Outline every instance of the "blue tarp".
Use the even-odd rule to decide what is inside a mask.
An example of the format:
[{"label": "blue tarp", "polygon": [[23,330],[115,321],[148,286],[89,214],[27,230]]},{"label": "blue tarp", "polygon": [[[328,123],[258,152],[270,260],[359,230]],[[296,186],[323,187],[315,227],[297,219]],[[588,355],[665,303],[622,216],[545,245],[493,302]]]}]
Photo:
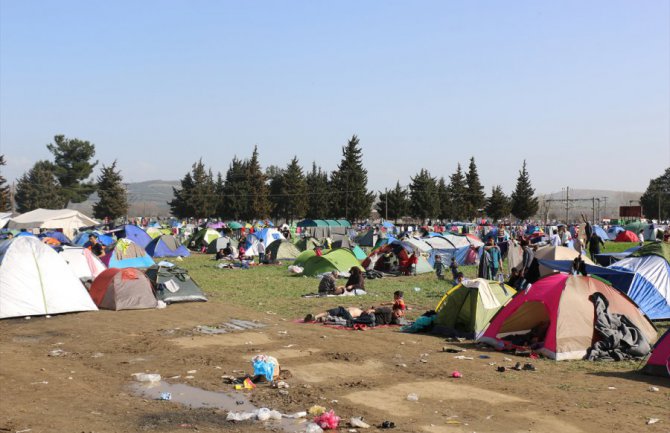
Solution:
[{"label": "blue tarp", "polygon": [[[587,274],[597,276],[606,280],[613,284],[611,285],[624,293],[627,293],[630,287],[635,275],[634,273],[622,270],[618,270],[599,266],[586,264],[585,266]],[[537,260],[540,264],[554,270],[567,273],[571,273],[572,264],[572,260]]]}]

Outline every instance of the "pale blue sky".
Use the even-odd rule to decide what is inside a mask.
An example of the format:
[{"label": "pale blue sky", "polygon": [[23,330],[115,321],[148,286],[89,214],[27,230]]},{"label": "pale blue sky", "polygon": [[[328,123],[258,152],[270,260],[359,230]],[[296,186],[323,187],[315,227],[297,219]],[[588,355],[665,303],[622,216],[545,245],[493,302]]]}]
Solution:
[{"label": "pale blue sky", "polygon": [[360,137],[371,188],[376,190],[408,180],[423,167],[445,178],[474,155],[487,191],[497,183],[510,193],[524,157],[537,192],[560,191],[561,187],[642,190],[670,164],[670,6],[668,1],[245,1],[0,1],[0,150],[9,160],[4,174],[11,180],[19,176],[38,159],[49,157],[45,145],[58,133],[95,142],[98,160],[107,164],[116,158],[126,180],[179,179],[200,156],[216,171],[225,171],[233,155],[247,157],[258,143],[262,165],[285,165],[295,153],[306,168],[315,160],[326,169],[334,170],[347,139],[355,132]]}]

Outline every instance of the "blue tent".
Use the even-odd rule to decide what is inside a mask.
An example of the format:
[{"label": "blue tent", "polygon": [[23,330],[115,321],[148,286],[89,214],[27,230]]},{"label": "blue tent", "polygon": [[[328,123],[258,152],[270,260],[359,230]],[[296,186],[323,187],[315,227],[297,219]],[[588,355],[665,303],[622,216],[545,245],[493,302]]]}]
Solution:
[{"label": "blue tent", "polygon": [[109,250],[105,256],[103,256],[101,260],[110,268],[145,268],[153,266],[155,264],[153,260],[142,247],[127,239],[119,239],[113,249]]},{"label": "blue tent", "polygon": [[626,230],[622,227],[618,226],[612,226],[606,232],[609,239],[610,240],[615,240],[618,234]]},{"label": "blue tent", "polygon": [[662,257],[653,255],[638,257],[628,257],[617,262],[608,268],[634,273],[633,281],[625,292],[651,320],[665,320],[670,319],[670,264]]},{"label": "blue tent", "polygon": [[163,235],[152,240],[145,249],[147,253],[152,257],[176,257],[180,256],[183,257],[190,256],[190,253],[186,247],[182,245],[171,235]]},{"label": "blue tent", "polygon": [[71,245],[72,241],[66,236],[61,232],[53,231],[48,231],[43,233],[39,236],[40,238],[49,237],[53,238],[59,241],[61,244],[66,245]]},{"label": "blue tent", "polygon": [[596,234],[603,242],[611,240],[607,233],[602,227],[598,225],[593,225],[593,230]]},{"label": "blue tent", "polygon": [[89,239],[90,234],[94,234],[102,245],[106,247],[113,244],[116,241],[110,236],[106,235],[101,232],[97,231],[86,231],[78,234],[73,240],[73,244],[77,246],[83,246]]},{"label": "blue tent", "polygon": [[30,236],[36,237],[35,236],[33,233],[25,231],[22,231],[15,235],[15,237]]},{"label": "blue tent", "polygon": [[[626,294],[634,278],[634,273],[628,271],[609,268],[593,265],[585,264],[585,268],[588,275],[595,275],[610,282],[612,286]],[[567,273],[570,273],[572,269],[572,261],[568,260],[543,260],[541,259],[537,261],[542,265],[554,270]]]},{"label": "blue tent", "polygon": [[135,243],[145,249],[152,240],[152,238],[141,228],[135,225],[127,224],[122,226],[120,231],[117,232],[117,237],[129,239]]}]

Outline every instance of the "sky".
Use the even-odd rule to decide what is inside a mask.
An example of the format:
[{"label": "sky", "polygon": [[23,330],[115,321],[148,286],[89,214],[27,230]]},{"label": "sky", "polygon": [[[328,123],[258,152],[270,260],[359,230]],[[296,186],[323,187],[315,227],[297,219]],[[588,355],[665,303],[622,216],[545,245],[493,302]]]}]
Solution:
[{"label": "sky", "polygon": [[353,134],[358,134],[372,191],[407,183],[423,168],[446,178],[473,156],[486,189],[498,184],[511,193],[524,158],[537,193],[555,192],[564,187],[640,191],[670,166],[670,2],[659,0],[637,2],[612,0],[518,1],[247,1],[20,1],[0,0],[0,149],[8,163],[2,174],[11,181],[21,176],[35,161],[51,157],[46,147],[57,133],[94,142],[99,163],[109,165],[116,159],[126,182],[180,179],[200,157],[215,172],[225,172],[233,156],[249,157],[257,144],[262,165],[285,166],[295,154],[307,170],[313,162],[331,172],[338,165],[343,147]]}]

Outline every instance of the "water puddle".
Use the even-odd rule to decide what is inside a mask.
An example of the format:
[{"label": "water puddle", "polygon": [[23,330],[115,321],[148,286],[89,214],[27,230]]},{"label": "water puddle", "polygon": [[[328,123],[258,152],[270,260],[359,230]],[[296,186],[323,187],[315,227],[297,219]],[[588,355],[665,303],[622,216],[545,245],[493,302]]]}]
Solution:
[{"label": "water puddle", "polygon": [[[170,402],[182,404],[191,408],[211,408],[222,409],[231,412],[252,412],[260,408],[249,402],[246,396],[241,393],[231,393],[210,391],[184,384],[171,384],[164,381],[151,384],[133,383],[131,387],[134,393],[148,399],[159,399],[162,393],[172,393]],[[287,432],[298,432],[304,430],[305,419],[282,418],[281,420],[259,421],[247,421],[259,423],[273,429],[279,428]]]}]

